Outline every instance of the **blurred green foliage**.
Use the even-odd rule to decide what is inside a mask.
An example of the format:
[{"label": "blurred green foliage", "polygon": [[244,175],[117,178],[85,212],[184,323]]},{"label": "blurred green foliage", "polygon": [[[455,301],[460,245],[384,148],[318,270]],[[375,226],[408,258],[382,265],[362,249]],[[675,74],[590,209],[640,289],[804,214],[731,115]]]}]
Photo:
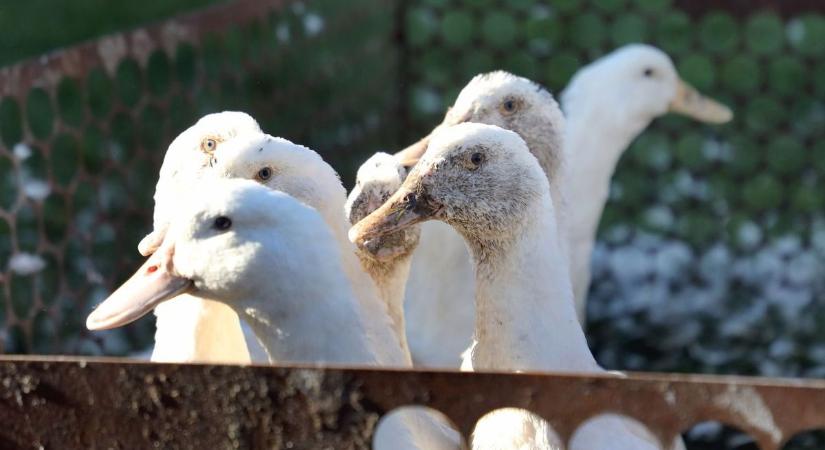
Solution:
[{"label": "blurred green foliage", "polygon": [[45,53],[57,48],[113,32],[126,30],[148,22],[158,20],[185,11],[227,0],[152,0],[130,1],[90,0],[0,0],[0,28],[2,35],[0,42],[0,66]]}]

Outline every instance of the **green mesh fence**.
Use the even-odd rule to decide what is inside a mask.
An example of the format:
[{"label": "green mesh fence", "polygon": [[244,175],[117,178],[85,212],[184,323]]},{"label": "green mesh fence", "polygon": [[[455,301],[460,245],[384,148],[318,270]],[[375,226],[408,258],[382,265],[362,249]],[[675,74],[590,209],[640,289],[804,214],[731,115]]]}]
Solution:
[{"label": "green mesh fence", "polygon": [[409,88],[408,95],[414,131],[408,138],[432,128],[466,82],[476,73],[502,68],[537,80],[559,94],[577,68],[626,43],[647,42],[669,52],[683,78],[734,108],[734,122],[714,128],[672,115],[658,120],[632,145],[620,162],[600,229],[600,241],[595,252],[588,315],[588,336],[600,360],[610,368],[825,377],[825,224],[822,220],[825,190],[825,16],[822,12],[757,9],[730,12],[683,2],[690,12],[668,0],[567,0],[561,1],[421,0],[412,2],[405,16]]},{"label": "green mesh fence", "polygon": [[124,280],[140,261],[135,245],[151,226],[152,197],[161,159],[171,139],[205,113],[231,109],[248,110],[268,132],[311,146],[344,173],[352,173],[358,158],[349,157],[352,148],[371,153],[379,145],[394,145],[396,124],[388,120],[398,110],[398,100],[393,94],[398,56],[392,44],[394,11],[390,5],[359,0],[345,4],[328,0],[307,3],[271,1],[239,1],[136,31],[112,36],[0,71],[0,353],[96,353],[121,354],[145,347],[152,340],[153,318],[145,319],[140,325],[102,334],[84,332],[83,320],[93,305]]}]

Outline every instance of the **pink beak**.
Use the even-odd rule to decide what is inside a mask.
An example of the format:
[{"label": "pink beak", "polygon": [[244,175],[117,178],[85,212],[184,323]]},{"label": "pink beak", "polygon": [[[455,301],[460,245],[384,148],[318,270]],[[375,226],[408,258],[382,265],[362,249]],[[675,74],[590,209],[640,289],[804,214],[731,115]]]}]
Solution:
[{"label": "pink beak", "polygon": [[102,330],[119,327],[130,323],[140,318],[151,311],[159,304],[193,288],[193,281],[175,274],[172,264],[172,256],[174,252],[174,245],[163,246],[156,252],[143,264],[138,271],[105,300],[87,317],[86,325],[89,330]]}]

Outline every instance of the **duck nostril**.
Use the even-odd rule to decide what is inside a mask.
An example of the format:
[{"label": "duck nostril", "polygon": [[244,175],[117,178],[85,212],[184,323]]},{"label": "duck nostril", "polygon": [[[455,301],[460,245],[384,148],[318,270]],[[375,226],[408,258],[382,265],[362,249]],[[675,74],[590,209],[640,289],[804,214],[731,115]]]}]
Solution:
[{"label": "duck nostril", "polygon": [[412,193],[411,193],[404,195],[405,208],[408,210],[414,209],[416,206],[417,202],[416,195]]}]

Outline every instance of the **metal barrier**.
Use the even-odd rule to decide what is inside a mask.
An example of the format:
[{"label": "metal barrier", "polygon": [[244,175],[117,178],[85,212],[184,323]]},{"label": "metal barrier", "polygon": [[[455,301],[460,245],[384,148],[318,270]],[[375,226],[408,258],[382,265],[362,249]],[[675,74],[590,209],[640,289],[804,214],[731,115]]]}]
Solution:
[{"label": "metal barrier", "polygon": [[466,373],[297,367],[175,365],[76,359],[3,358],[0,362],[0,421],[0,444],[5,448],[193,448],[308,448],[367,448],[380,417],[397,408],[412,405],[426,406],[445,414],[465,436],[469,436],[476,421],[489,412],[502,407],[523,408],[544,417],[563,440],[569,439],[581,423],[602,413],[620,414],[638,420],[664,443],[696,423],[713,419],[736,427],[751,435],[763,450],[777,450],[797,433],[825,426],[825,382],[647,374],[632,374],[625,378],[602,376]]}]

